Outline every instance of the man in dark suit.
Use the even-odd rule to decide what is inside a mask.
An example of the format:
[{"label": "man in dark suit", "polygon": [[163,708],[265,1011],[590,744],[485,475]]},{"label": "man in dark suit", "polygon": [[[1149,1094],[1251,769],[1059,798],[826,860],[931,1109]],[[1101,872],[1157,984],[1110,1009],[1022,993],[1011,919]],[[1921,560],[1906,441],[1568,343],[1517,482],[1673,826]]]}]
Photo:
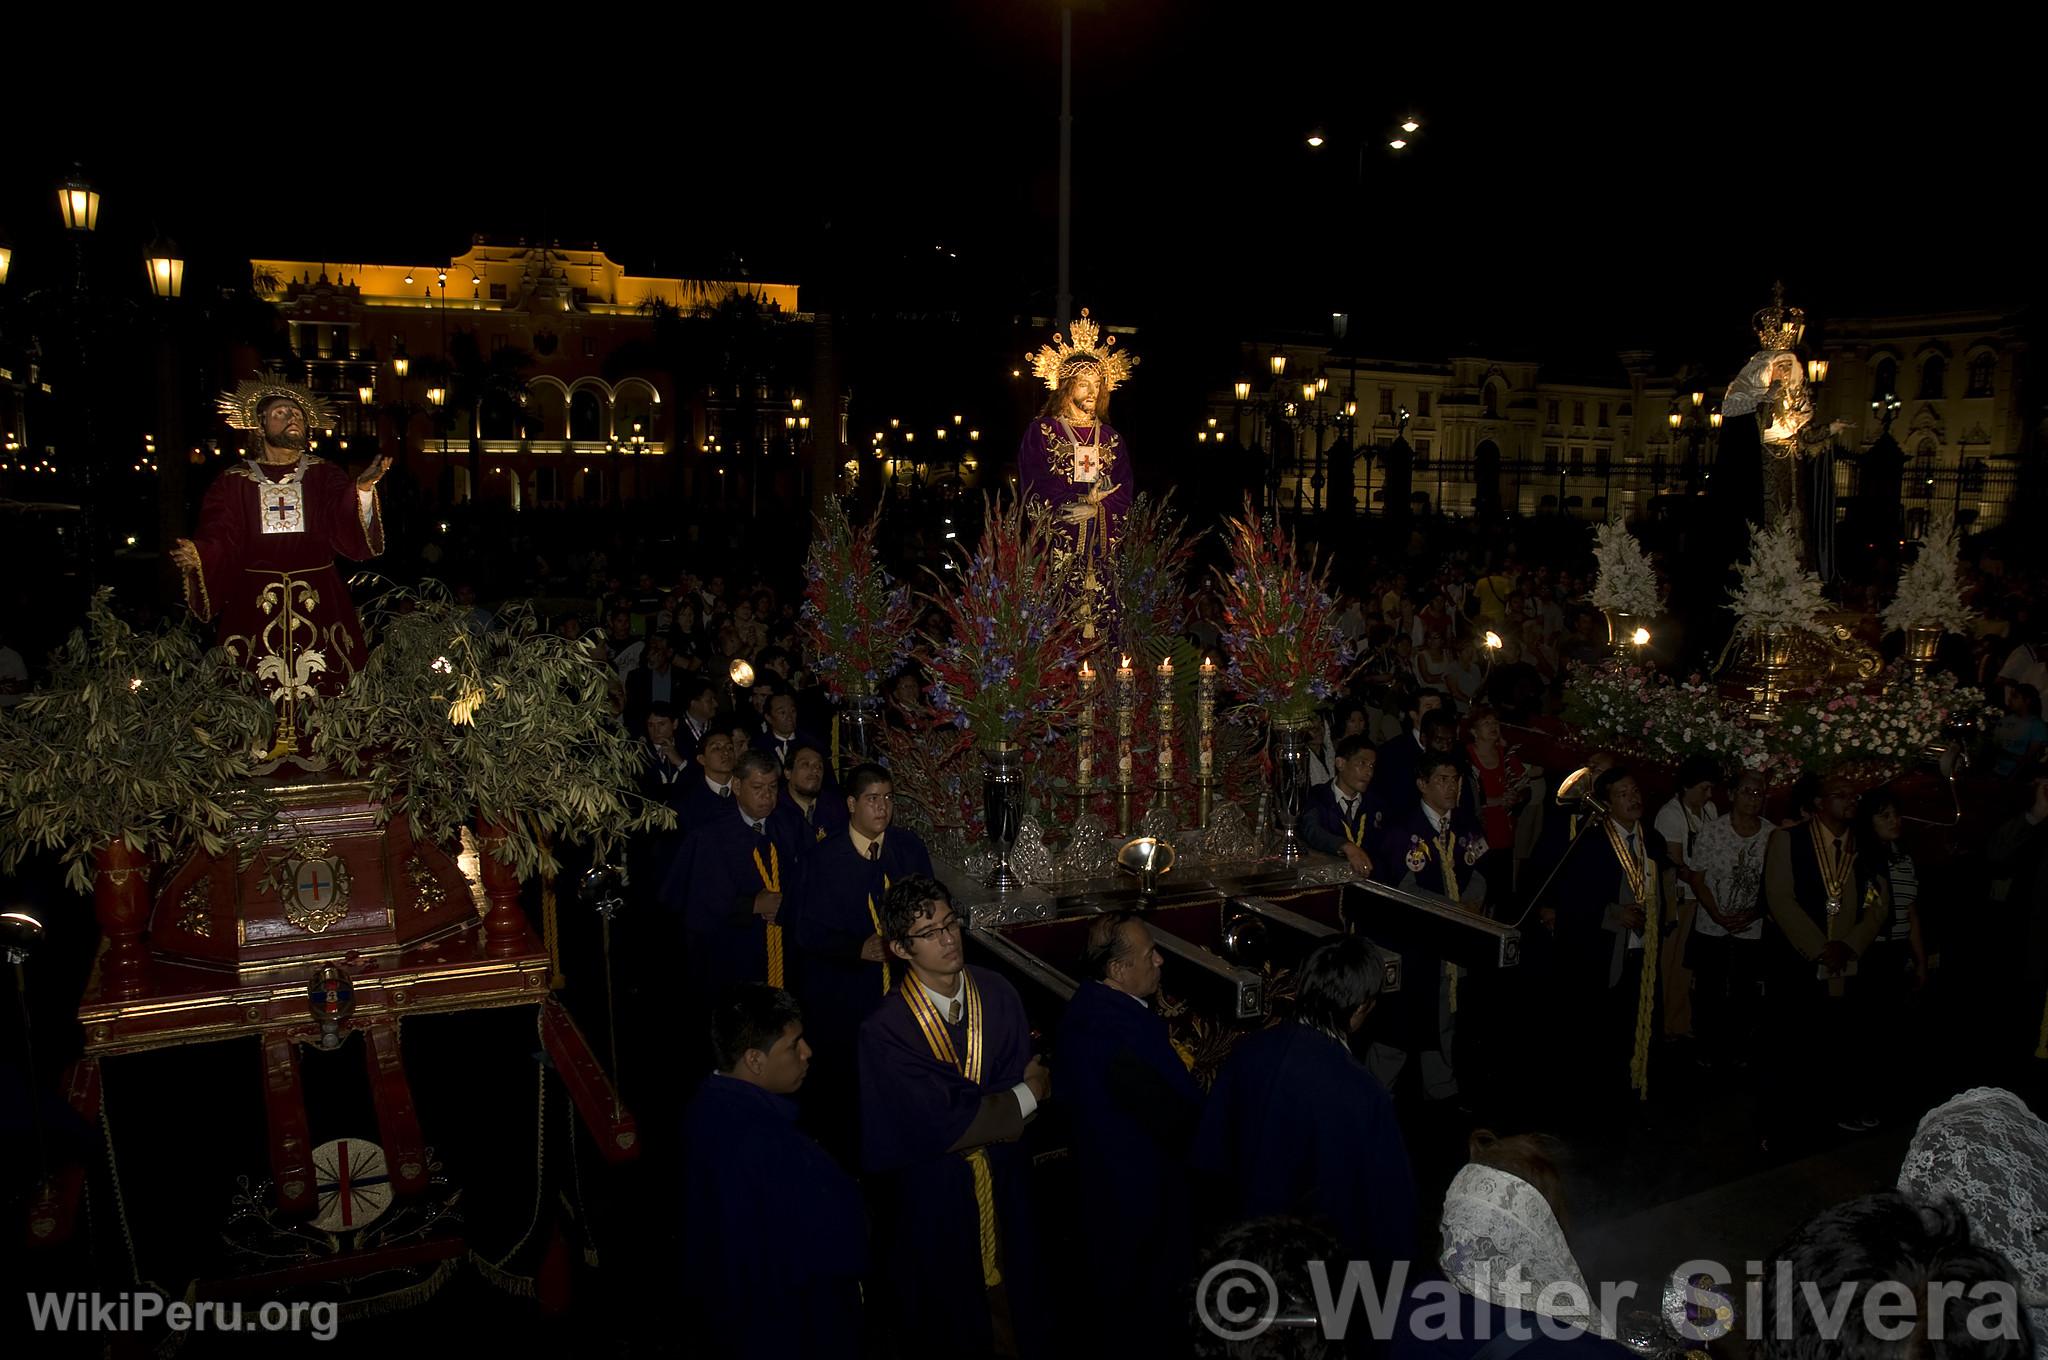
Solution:
[{"label": "man in dark suit", "polygon": [[1378,755],[1367,737],[1361,734],[1347,737],[1336,747],[1333,779],[1312,789],[1306,799],[1296,830],[1309,850],[1344,857],[1356,874],[1370,875],[1374,869],[1370,849],[1376,844],[1383,829],[1384,811],[1370,792]]},{"label": "man in dark suit", "polygon": [[1131,912],[1100,915],[1090,925],[1080,968],[1085,975],[1061,1019],[1055,1064],[1073,1127],[1075,1167],[1081,1186],[1116,1186],[1116,1193],[1094,1197],[1085,1237],[1088,1268],[1081,1276],[1093,1289],[1093,1315],[1101,1326],[1096,1354],[1133,1356],[1159,1349],[1162,1337],[1173,1335],[1178,1291],[1188,1277],[1192,1228],[1187,1158],[1202,1111],[1202,1094],[1170,1042],[1166,1025],[1150,1004],[1159,989],[1162,961],[1147,925]]},{"label": "man in dark suit", "polygon": [[1441,690],[1412,688],[1406,691],[1405,709],[1408,720],[1407,730],[1379,745],[1371,791],[1389,815],[1405,814],[1412,808],[1416,797],[1413,786],[1416,767],[1427,746],[1423,726],[1424,716],[1444,706],[1445,697]]},{"label": "man in dark suit", "polygon": [[679,823],[686,834],[694,835],[710,823],[732,815],[736,811],[732,781],[737,758],[730,733],[714,727],[703,740],[696,762],[697,772],[694,780],[686,779],[687,790],[682,796],[678,811]]},{"label": "man in dark suit", "polygon": [[[1483,827],[1461,794],[1463,776],[1457,759],[1446,751],[1428,750],[1419,757],[1413,781],[1416,803],[1407,813],[1386,818],[1375,857],[1375,879],[1407,891],[1440,898],[1476,913],[1483,909],[1487,886],[1477,867],[1487,848]],[[1455,1025],[1450,968],[1440,957],[1415,949],[1404,949],[1399,1015],[1383,1041],[1373,1045],[1367,1063],[1391,1090],[1411,1054],[1418,1055],[1418,1074],[1426,1099],[1450,1099],[1460,1092],[1455,1072]]]},{"label": "man in dark suit", "polygon": [[1889,924],[1891,909],[1887,866],[1859,862],[1852,825],[1858,790],[1841,775],[1821,779],[1801,808],[1807,820],[1773,833],[1764,856],[1766,990],[1773,1014],[1772,1093],[1763,1108],[1774,1117],[1765,1137],[1799,1132],[1797,1124],[1828,1119],[1847,1132],[1866,1132],[1879,1121],[1870,1113],[1872,1076],[1865,1058],[1871,1035],[1857,1031],[1858,960]]},{"label": "man in dark suit", "polygon": [[786,770],[797,748],[801,745],[819,746],[817,739],[797,729],[797,703],[794,695],[784,690],[771,695],[767,705],[767,729],[753,739],[752,748],[774,754]]},{"label": "man in dark suit", "polygon": [[793,914],[796,947],[801,954],[802,997],[811,1016],[813,1044],[830,1059],[827,1079],[815,1084],[807,1100],[814,1123],[830,1146],[845,1146],[852,1136],[854,1049],[860,1023],[901,979],[901,969],[885,947],[882,913],[887,892],[896,883],[933,873],[928,850],[913,830],[893,825],[893,786],[886,768],[864,763],[849,773],[845,803],[848,825],[805,853]]},{"label": "man in dark suit", "polygon": [[629,730],[641,730],[646,713],[653,702],[675,703],[681,676],[673,667],[673,647],[665,636],[657,636],[647,639],[641,665],[627,674],[625,686],[625,716]]},{"label": "man in dark suit", "polygon": [[833,835],[844,831],[850,822],[845,799],[828,782],[824,750],[819,744],[804,740],[795,744],[787,765],[787,778],[775,816],[790,825],[800,861],[813,849]]},{"label": "man in dark suit", "polygon": [[705,735],[710,730],[718,710],[718,685],[711,677],[695,672],[687,672],[679,677],[678,710],[677,747],[689,759],[694,759]]},{"label": "man in dark suit", "polygon": [[1597,777],[1593,792],[1608,812],[1571,850],[1543,918],[1555,924],[1557,1009],[1566,1032],[1565,1045],[1589,1061],[1586,1092],[1596,1098],[1620,1092],[1624,1074],[1632,1090],[1646,1094],[1648,1048],[1658,1011],[1654,994],[1645,1013],[1642,998],[1647,962],[1659,946],[1672,869],[1665,840],[1643,816],[1644,798],[1628,766],[1614,765]]},{"label": "man in dark suit", "polygon": [[653,830],[634,834],[628,848],[629,873],[636,897],[651,902],[666,879],[683,844],[686,833],[680,817],[697,767],[676,743],[677,719],[673,706],[660,700],[651,705],[644,721],[644,733],[641,743],[642,767],[635,780],[640,795],[679,814],[677,828],[667,831]]}]

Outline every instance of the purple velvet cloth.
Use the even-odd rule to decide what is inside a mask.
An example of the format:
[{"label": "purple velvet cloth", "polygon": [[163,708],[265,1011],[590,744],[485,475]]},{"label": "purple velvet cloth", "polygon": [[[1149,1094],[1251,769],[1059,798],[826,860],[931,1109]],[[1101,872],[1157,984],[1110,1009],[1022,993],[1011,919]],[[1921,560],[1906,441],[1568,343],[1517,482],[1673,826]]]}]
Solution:
[{"label": "purple velvet cloth", "polygon": [[[1069,553],[1080,547],[1080,528],[1057,517],[1065,507],[1086,497],[1095,483],[1114,487],[1101,503],[1100,512],[1088,528],[1086,550],[1093,563],[1097,585],[1094,615],[1095,637],[1084,639],[1084,647],[1104,638],[1114,642],[1119,636],[1119,605],[1111,561],[1133,494],[1134,473],[1128,447],[1110,424],[1076,425],[1050,417],[1037,417],[1027,423],[1018,451],[1019,491],[1025,503],[1042,502],[1054,510],[1056,531]],[[1092,455],[1098,467],[1093,481],[1075,477],[1077,464]],[[1077,573],[1077,583],[1086,573]]]}]

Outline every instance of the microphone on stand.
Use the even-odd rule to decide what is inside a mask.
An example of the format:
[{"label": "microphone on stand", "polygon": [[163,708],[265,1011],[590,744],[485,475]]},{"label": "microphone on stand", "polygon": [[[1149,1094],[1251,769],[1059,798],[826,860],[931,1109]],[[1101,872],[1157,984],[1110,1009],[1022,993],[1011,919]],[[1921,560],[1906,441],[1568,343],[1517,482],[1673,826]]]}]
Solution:
[{"label": "microphone on stand", "polygon": [[[1561,781],[1554,796],[1557,804],[1582,803],[1593,812],[1605,816],[1608,805],[1594,793],[1595,772],[1588,766],[1582,766]],[[1590,816],[1584,819],[1542,884],[1526,905],[1522,914],[1513,924],[1516,929],[1520,929],[1552,885],[1573,851],[1593,825],[1595,819]]]}]

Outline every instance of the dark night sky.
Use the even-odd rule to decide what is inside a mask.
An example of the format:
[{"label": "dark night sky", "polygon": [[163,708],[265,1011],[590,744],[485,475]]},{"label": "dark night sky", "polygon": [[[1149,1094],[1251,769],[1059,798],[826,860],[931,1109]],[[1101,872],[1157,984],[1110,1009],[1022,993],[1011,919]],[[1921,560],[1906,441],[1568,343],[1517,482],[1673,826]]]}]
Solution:
[{"label": "dark night sky", "polygon": [[[1641,10],[1616,12],[1627,36],[1546,12],[1547,28],[1518,30],[1490,16],[1403,20],[1381,7],[1106,0],[1076,15],[1074,293],[1100,317],[1223,338],[1252,328],[1311,328],[1344,309],[1365,346],[1421,354],[1469,345],[1568,360],[1643,342],[1727,363],[1775,276],[1814,314],[2029,300],[2041,277],[2029,226],[2041,120],[1996,33],[1821,35],[1791,29],[1780,11],[1689,11],[1686,30]],[[114,131],[40,118],[9,160],[0,220],[22,254],[49,211],[48,186],[79,156],[107,192],[106,235],[170,232],[193,254],[430,260],[461,251],[471,232],[598,241],[632,268],[707,274],[738,253],[755,274],[862,293],[864,303],[1005,315],[1051,308],[1057,156],[1058,19],[1052,0],[839,10],[830,21],[754,5],[745,19],[569,23],[559,15],[529,33],[385,44],[322,32],[309,40],[305,92],[184,99],[150,114],[157,137],[137,138],[132,107],[104,106]],[[1427,128],[1398,161],[1382,145],[1392,121],[1413,107]],[[267,185],[253,192],[238,147],[255,149]],[[419,62],[360,56],[414,46]],[[1320,125],[1331,143],[1312,155],[1303,137]]]}]

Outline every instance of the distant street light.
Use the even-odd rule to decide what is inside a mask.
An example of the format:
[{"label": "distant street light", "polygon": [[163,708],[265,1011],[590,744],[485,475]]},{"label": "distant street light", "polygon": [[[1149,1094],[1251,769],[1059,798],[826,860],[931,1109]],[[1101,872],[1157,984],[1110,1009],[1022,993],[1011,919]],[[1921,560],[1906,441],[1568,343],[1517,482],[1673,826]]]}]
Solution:
[{"label": "distant street light", "polygon": [[161,300],[176,300],[181,296],[185,263],[178,255],[174,244],[159,237],[146,254],[146,265],[153,294]]}]

